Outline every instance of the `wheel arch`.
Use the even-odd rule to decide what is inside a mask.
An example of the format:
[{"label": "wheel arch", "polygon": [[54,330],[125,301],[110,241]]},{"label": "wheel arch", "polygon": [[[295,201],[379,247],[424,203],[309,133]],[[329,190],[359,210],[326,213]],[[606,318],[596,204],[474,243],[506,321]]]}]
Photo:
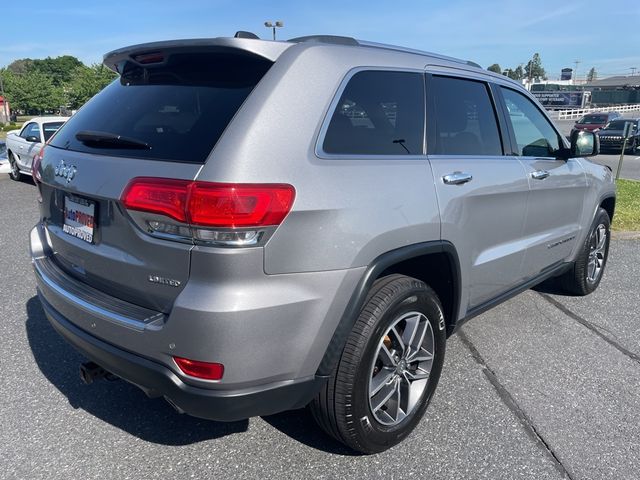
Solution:
[{"label": "wheel arch", "polygon": [[347,339],[367,298],[370,288],[377,279],[396,273],[413,277],[425,282],[436,292],[443,306],[448,336],[454,331],[459,312],[460,300],[460,267],[456,248],[448,241],[433,241],[409,245],[391,251],[381,255],[370,263],[352,295],[325,352],[316,374],[322,376],[330,375],[339,359]]},{"label": "wheel arch", "polygon": [[611,221],[613,221],[613,219],[615,211],[615,206],[616,200],[615,196],[610,196],[603,198],[600,202],[599,207],[603,208],[608,214]]}]

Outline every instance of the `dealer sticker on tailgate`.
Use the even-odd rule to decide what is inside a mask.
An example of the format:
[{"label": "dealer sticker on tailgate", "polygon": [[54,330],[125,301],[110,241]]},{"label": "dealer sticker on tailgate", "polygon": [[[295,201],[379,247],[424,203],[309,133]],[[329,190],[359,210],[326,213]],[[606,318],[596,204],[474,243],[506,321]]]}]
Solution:
[{"label": "dealer sticker on tailgate", "polygon": [[72,198],[65,196],[64,216],[63,231],[72,236],[76,237],[89,243],[93,242],[95,222],[95,203],[85,199],[77,197]]}]

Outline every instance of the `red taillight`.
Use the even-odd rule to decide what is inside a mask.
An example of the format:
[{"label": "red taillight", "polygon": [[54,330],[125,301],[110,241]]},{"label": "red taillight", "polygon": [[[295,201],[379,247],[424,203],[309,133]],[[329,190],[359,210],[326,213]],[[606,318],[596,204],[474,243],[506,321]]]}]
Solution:
[{"label": "red taillight", "polygon": [[187,222],[186,212],[188,191],[191,181],[154,178],[136,178],[129,183],[122,196],[122,201],[127,209],[149,212],[167,216],[181,222]]},{"label": "red taillight", "polygon": [[291,209],[295,195],[295,190],[291,185],[281,184],[225,184],[154,178],[137,178],[132,180],[123,193],[122,200],[126,208],[164,215],[179,221],[197,226],[231,228],[272,226],[279,225]]},{"label": "red taillight", "polygon": [[178,357],[173,357],[175,362],[183,373],[198,378],[209,380],[220,380],[224,373],[224,365],[217,363],[204,362]]},{"label": "red taillight", "polygon": [[190,222],[194,225],[229,228],[279,225],[290,210],[295,196],[295,191],[292,186],[281,184],[258,185],[246,184],[220,184],[200,182],[193,182],[191,189],[188,207]]},{"label": "red taillight", "polygon": [[33,158],[32,165],[32,175],[36,183],[42,181],[40,171],[40,167],[42,160],[44,156],[44,152],[46,145],[46,143],[41,149],[39,153]]}]

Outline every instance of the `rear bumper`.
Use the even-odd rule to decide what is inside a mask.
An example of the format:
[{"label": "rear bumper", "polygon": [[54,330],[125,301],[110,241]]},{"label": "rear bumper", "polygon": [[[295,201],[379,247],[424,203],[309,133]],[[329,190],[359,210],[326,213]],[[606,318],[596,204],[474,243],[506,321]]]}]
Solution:
[{"label": "rear bumper", "polygon": [[[341,290],[347,280],[356,282],[361,272],[325,272],[261,277],[237,287],[230,276],[218,283],[204,283],[208,265],[201,262],[193,270],[203,269],[202,281],[194,274],[169,313],[156,312],[110,296],[70,276],[58,267],[48,242],[46,229],[39,224],[31,232],[31,254],[40,299],[49,320],[57,331],[86,357],[115,375],[139,387],[152,397],[164,397],[179,410],[197,417],[223,421],[232,421],[258,415],[266,415],[304,406],[313,398],[325,379],[316,375],[317,368],[351,289]],[[220,382],[211,382],[184,375],[173,361],[173,355],[225,364],[225,374]],[[245,298],[253,303],[238,302]]]},{"label": "rear bumper", "polygon": [[286,381],[247,389],[218,391],[200,388],[185,384],[169,369],[155,362],[123,350],[96,338],[72,324],[56,311],[39,292],[39,296],[48,319],[56,331],[82,354],[108,371],[139,387],[150,397],[163,397],[180,412],[207,419],[221,421],[234,421],[256,416],[262,416],[303,407],[310,402],[325,380],[322,376],[294,381]]}]

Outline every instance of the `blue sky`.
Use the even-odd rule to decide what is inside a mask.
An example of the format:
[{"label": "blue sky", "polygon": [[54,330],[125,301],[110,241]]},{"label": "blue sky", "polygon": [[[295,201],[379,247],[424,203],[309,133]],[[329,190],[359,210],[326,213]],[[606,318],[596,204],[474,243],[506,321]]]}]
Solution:
[{"label": "blue sky", "polygon": [[556,78],[563,67],[572,67],[575,60],[581,60],[577,74],[584,76],[593,65],[601,77],[618,74],[631,74],[630,66],[640,70],[640,39],[637,33],[640,23],[640,2],[636,0],[597,1],[551,0],[415,0],[371,1],[327,0],[309,2],[297,1],[168,0],[53,1],[31,0],[27,3],[7,0],[0,17],[0,68],[19,58],[41,58],[66,54],[75,55],[86,63],[100,62],[104,52],[131,44],[164,39],[229,36],[239,29],[252,31],[266,39],[272,34],[262,25],[265,20],[283,20],[286,27],[278,32],[279,39],[319,33],[343,35],[379,42],[396,44],[472,60],[486,67],[495,62],[506,68],[526,62],[535,52],[539,52],[549,77]]}]

